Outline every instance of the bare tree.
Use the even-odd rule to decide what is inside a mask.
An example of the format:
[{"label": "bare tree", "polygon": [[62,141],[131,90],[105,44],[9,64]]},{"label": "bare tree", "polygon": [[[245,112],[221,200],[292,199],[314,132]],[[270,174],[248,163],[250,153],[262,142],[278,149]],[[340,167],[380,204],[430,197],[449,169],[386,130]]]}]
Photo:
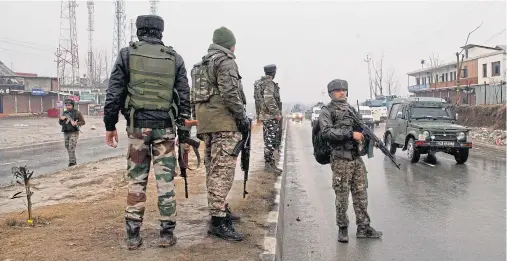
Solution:
[{"label": "bare tree", "polygon": [[385,82],[387,91],[389,96],[396,94],[398,92],[399,84],[398,80],[396,80],[394,72],[394,69],[391,67],[388,71],[386,80]]},{"label": "bare tree", "polygon": [[442,66],[443,62],[443,60],[439,59],[439,55],[434,55],[436,54],[432,53],[429,55],[430,65],[430,69],[431,67],[430,74],[430,79],[431,79],[428,83],[428,84],[433,81],[435,81],[435,77],[437,69]]},{"label": "bare tree", "polygon": [[[375,96],[380,95],[378,94],[383,95],[383,85],[382,80],[383,82],[383,55],[380,60],[380,66],[378,70],[373,62],[372,64],[375,72],[373,82],[375,86]],[[380,92],[379,94],[377,91],[377,90]]]},{"label": "bare tree", "polygon": [[[457,95],[458,97],[457,102],[459,105],[460,101],[460,94],[459,96],[460,86],[461,72],[465,55],[463,54],[462,54],[465,49],[469,39],[470,35],[477,30],[482,26],[483,22],[481,22],[481,24],[476,28],[468,34],[465,44],[461,50],[460,52],[456,52],[457,64]],[[460,59],[460,54],[461,56],[461,62]]]}]

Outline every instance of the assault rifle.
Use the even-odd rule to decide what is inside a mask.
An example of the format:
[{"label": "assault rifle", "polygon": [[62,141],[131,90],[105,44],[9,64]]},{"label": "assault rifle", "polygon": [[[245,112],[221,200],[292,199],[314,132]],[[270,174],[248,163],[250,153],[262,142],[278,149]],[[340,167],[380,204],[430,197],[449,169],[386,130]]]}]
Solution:
[{"label": "assault rifle", "polygon": [[233,151],[232,155],[237,157],[241,152],[241,167],[242,171],[244,171],[243,194],[243,198],[245,198],[246,194],[249,194],[246,190],[246,184],[248,180],[249,164],[250,159],[251,141],[251,133],[252,119],[249,118],[249,128],[248,132],[244,133],[242,133],[242,139],[236,146]]},{"label": "assault rifle", "polygon": [[360,129],[362,129],[363,134],[366,138],[370,140],[370,145],[372,141],[383,153],[384,155],[388,156],[398,169],[400,169],[400,165],[396,162],[394,157],[389,151],[382,141],[359,119],[356,115],[351,106],[348,110],[349,114],[343,117],[351,119]]},{"label": "assault rifle", "polygon": [[[184,140],[179,140],[179,144],[178,161],[180,168],[180,172],[181,172],[180,176],[184,178],[185,190],[185,198],[188,198],[188,191],[187,174],[186,169],[194,170],[200,167],[200,155],[198,149],[200,145],[200,139],[189,137]],[[190,169],[188,166],[188,149],[185,149],[185,143],[191,146],[193,150],[196,155],[197,161],[197,167],[194,169]],[[198,120],[184,120],[185,127],[189,128],[192,126],[198,126]]]},{"label": "assault rifle", "polygon": [[80,131],[80,127],[81,126],[77,125],[78,120],[75,121],[73,120],[72,119],[68,114],[64,113],[62,116],[66,119],[65,122],[67,124],[71,123],[72,124],[74,122],[76,122],[76,126],[75,126],[79,131],[80,132],[82,133],[81,129]]}]

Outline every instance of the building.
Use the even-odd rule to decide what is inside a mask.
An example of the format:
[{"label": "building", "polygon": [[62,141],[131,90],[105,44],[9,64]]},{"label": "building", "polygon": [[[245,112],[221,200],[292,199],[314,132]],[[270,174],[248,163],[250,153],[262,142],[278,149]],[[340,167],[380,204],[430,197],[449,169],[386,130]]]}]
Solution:
[{"label": "building", "polygon": [[461,74],[460,85],[460,92],[457,91],[457,62],[456,60],[422,69],[408,73],[408,91],[412,93],[417,97],[436,97],[447,98],[454,103],[459,102],[463,104],[477,105],[482,104],[498,104],[505,103],[507,94],[506,87],[506,46],[500,46],[492,47],[470,44],[462,47],[464,56]]}]

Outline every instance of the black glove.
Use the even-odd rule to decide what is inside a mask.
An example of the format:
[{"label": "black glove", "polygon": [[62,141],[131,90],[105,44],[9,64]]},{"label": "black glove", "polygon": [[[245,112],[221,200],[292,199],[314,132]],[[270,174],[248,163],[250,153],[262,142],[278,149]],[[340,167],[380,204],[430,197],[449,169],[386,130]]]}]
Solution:
[{"label": "black glove", "polygon": [[238,128],[241,133],[248,133],[250,130],[250,122],[247,117],[245,117],[241,119],[236,119],[236,123]]}]

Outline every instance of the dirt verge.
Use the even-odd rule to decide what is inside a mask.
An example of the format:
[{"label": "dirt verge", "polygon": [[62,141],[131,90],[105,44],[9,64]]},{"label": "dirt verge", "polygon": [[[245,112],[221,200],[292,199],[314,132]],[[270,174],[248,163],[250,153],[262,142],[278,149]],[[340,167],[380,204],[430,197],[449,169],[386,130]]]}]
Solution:
[{"label": "dirt verge", "polygon": [[479,105],[477,106],[459,106],[455,107],[455,111],[459,114],[457,123],[459,124],[471,127],[482,127],[489,128],[497,130],[506,130],[506,105]]},{"label": "dirt verge", "polygon": [[[134,251],[127,251],[124,241],[124,224],[123,213],[126,201],[126,184],[123,179],[126,163],[124,158],[115,158],[71,168],[35,179],[34,183],[36,188],[34,196],[35,207],[34,215],[43,221],[33,227],[19,225],[26,219],[26,213],[19,213],[24,207],[19,199],[13,200],[5,199],[21,188],[13,186],[0,190],[0,260],[8,259],[13,260],[205,260],[209,261],[238,260],[258,260],[259,255],[263,250],[262,244],[266,229],[267,214],[273,206],[275,177],[262,171],[262,153],[259,146],[254,146],[252,153],[248,190],[249,194],[246,199],[241,199],[242,181],[237,179],[229,195],[231,208],[241,215],[242,219],[235,228],[247,236],[243,242],[233,243],[207,236],[206,232],[209,220],[206,199],[205,174],[202,167],[196,171],[189,171],[189,198],[185,200],[183,182],[181,178],[175,179],[176,186],[178,219],[175,233],[178,237],[178,244],[168,249],[159,249],[154,245],[158,235],[158,212],[156,208],[156,189],[152,172],[147,190],[148,196],[144,225],[141,232],[145,242],[141,249]],[[262,140],[260,128],[254,129],[252,144],[261,144]]]}]

